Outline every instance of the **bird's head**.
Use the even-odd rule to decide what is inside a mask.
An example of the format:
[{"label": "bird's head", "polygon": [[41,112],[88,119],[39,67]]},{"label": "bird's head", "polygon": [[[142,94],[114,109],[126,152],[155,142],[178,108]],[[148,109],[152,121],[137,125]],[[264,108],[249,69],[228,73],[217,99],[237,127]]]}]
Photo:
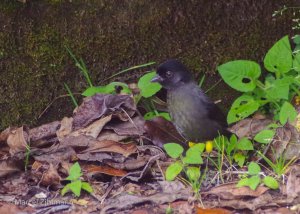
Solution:
[{"label": "bird's head", "polygon": [[192,74],[188,71],[188,70],[182,63],[177,60],[173,59],[170,59],[160,65],[157,69],[157,75],[150,81],[153,82],[157,82],[161,84],[163,88],[170,89],[175,88],[180,86],[181,85],[189,82],[193,80]]}]

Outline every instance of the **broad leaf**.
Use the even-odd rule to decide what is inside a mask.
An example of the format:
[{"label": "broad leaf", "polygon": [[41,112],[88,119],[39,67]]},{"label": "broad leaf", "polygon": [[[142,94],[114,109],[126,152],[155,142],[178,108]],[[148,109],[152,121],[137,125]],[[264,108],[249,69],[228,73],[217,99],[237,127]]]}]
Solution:
[{"label": "broad leaf", "polygon": [[146,98],[150,97],[157,93],[161,88],[161,85],[157,83],[152,83],[151,80],[156,74],[156,72],[151,72],[144,75],[139,79],[138,83],[138,87],[140,90],[141,96],[142,96]]},{"label": "broad leaf", "polygon": [[296,118],[298,113],[297,112],[293,106],[288,102],[285,102],[282,106],[279,113],[279,119],[281,124],[284,125],[288,122],[286,121],[293,122]]},{"label": "broad leaf", "polygon": [[253,146],[252,142],[248,139],[245,137],[241,139],[240,140],[236,145],[236,149],[237,149],[245,151],[252,150],[254,149]]},{"label": "broad leaf", "polygon": [[82,182],[82,184],[81,188],[89,193],[92,193],[93,191],[93,190],[90,184],[86,182]]},{"label": "broad leaf", "polygon": [[201,143],[199,143],[195,145],[188,149],[186,153],[186,157],[183,158],[183,162],[187,164],[201,164],[203,163],[203,159],[202,159],[201,155],[205,148],[205,144]]},{"label": "broad leaf", "polygon": [[271,72],[287,73],[287,72],[291,70],[292,66],[292,52],[288,36],[285,36],[274,44],[272,48],[268,51],[264,59],[264,65],[267,70]]},{"label": "broad leaf", "polygon": [[182,154],[184,150],[182,146],[178,144],[174,143],[167,143],[169,144],[164,144],[164,148],[169,156],[173,158],[177,158]]},{"label": "broad leaf", "polygon": [[279,184],[278,184],[277,180],[272,177],[268,176],[264,177],[263,181],[266,186],[272,189],[277,189],[279,188]]},{"label": "broad leaf", "polygon": [[241,168],[243,166],[245,162],[246,156],[241,153],[235,153],[233,157],[235,161],[235,163],[236,161]]},{"label": "broad leaf", "polygon": [[189,179],[190,180],[194,182],[199,180],[198,179],[200,178],[200,168],[198,167],[188,167],[186,173]]},{"label": "broad leaf", "polygon": [[248,173],[251,175],[257,175],[259,174],[261,170],[260,166],[256,163],[255,162],[251,162],[248,167]]},{"label": "broad leaf", "polygon": [[120,92],[128,94],[132,93],[127,84],[120,82],[112,82],[108,84],[109,85],[94,87],[95,86],[87,88],[82,94],[84,96],[92,96],[96,94],[96,93],[107,94],[112,94],[116,93],[117,86],[118,87],[122,88]]},{"label": "broad leaf", "polygon": [[289,87],[292,82],[293,82],[293,78],[288,76],[285,77],[281,79],[277,79],[272,82],[266,90],[266,95],[267,99],[272,100],[276,100],[283,99],[288,100],[289,96]]},{"label": "broad leaf", "polygon": [[217,68],[224,81],[230,86],[235,89],[239,91],[244,92],[252,91],[256,87],[256,83],[255,82],[259,77],[261,73],[261,71],[260,66],[256,63],[252,61],[242,60],[235,60],[237,61],[232,61],[221,65]]},{"label": "broad leaf", "polygon": [[80,166],[78,162],[76,162],[76,163],[72,165],[69,172],[69,176],[65,179],[68,180],[72,181],[78,179],[79,179],[81,175],[82,175]]},{"label": "broad leaf", "polygon": [[253,99],[255,98],[251,97],[253,96],[243,95],[236,99],[232,105],[230,110],[227,116],[227,122],[230,124],[236,122],[245,118],[249,116],[255,112],[256,111],[257,111],[260,106],[259,102]]},{"label": "broad leaf", "polygon": [[178,174],[182,171],[183,167],[183,165],[179,162],[174,162],[176,163],[172,163],[171,166],[170,164],[166,171],[166,180],[171,181],[175,179]]},{"label": "broad leaf", "polygon": [[81,180],[78,180],[73,182],[68,184],[68,186],[73,193],[78,197],[80,196],[82,184]]},{"label": "broad leaf", "polygon": [[275,134],[275,131],[273,130],[263,130],[261,131],[257,134],[256,135],[254,138],[254,140],[260,143],[267,144],[271,142],[272,141]]}]

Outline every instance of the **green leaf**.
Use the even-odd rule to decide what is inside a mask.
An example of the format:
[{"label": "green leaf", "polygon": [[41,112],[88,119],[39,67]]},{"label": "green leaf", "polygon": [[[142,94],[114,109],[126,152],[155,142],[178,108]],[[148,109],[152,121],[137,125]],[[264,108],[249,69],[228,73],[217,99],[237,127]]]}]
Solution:
[{"label": "green leaf", "polygon": [[272,48],[268,51],[264,59],[264,65],[267,70],[271,72],[287,73],[287,72],[291,70],[292,66],[292,52],[288,36],[285,36],[274,44]]},{"label": "green leaf", "polygon": [[164,117],[164,119],[171,121],[170,114],[166,112],[159,112],[158,115],[154,112],[148,112],[144,115],[144,119],[146,120],[150,120],[158,116],[160,116]]},{"label": "green leaf", "polygon": [[250,189],[255,190],[259,184],[260,182],[260,178],[257,174],[257,176],[253,176],[249,178],[249,185]]},{"label": "green leaf", "polygon": [[89,193],[92,193],[93,191],[93,190],[90,184],[86,182],[82,182],[82,184],[81,188]]},{"label": "green leaf", "polygon": [[241,168],[243,166],[245,162],[246,156],[241,153],[235,153],[233,157],[235,161],[235,163],[236,161]]},{"label": "green leaf", "polygon": [[156,72],[151,72],[144,75],[139,79],[138,84],[138,88],[139,88],[141,92],[141,96],[145,97],[146,98],[150,97],[157,93],[161,88],[161,85],[157,83],[152,83],[151,80],[156,74]]},{"label": "green leaf", "polygon": [[187,164],[201,164],[203,163],[203,159],[202,159],[201,155],[205,148],[205,144],[203,143],[198,143],[187,150],[186,155],[183,159],[183,162]]},{"label": "green leaf", "polygon": [[298,45],[300,44],[300,35],[295,35],[293,38],[293,42]]},{"label": "green leaf", "polygon": [[294,56],[293,65],[293,69],[298,72],[300,72],[300,52],[299,52]]},{"label": "green leaf", "polygon": [[193,167],[189,166],[191,167],[187,167],[187,173],[186,171],[187,176],[189,179],[189,180],[193,182],[198,181],[198,180],[200,177],[200,168],[198,167]]},{"label": "green leaf", "polygon": [[226,147],[226,152],[229,156],[230,155],[232,151],[233,151],[236,146],[237,142],[238,144],[238,140],[236,136],[237,135],[232,134],[230,138],[229,143]]},{"label": "green leaf", "polygon": [[277,180],[272,177],[268,176],[264,177],[263,181],[266,186],[272,189],[277,189],[279,188],[279,184],[278,184]]},{"label": "green leaf", "polygon": [[76,162],[76,163],[72,165],[69,172],[69,176],[65,179],[68,180],[73,181],[79,179],[82,175],[80,166],[78,162]]},{"label": "green leaf", "polygon": [[173,163],[167,168],[166,173],[166,179],[167,181],[171,181],[175,179],[178,174],[182,171],[183,167],[183,166],[180,162],[176,162],[174,163]]},{"label": "green leaf", "polygon": [[251,162],[248,167],[248,173],[251,175],[257,175],[259,174],[261,170],[260,166],[256,163],[255,162]]},{"label": "green leaf", "polygon": [[292,85],[293,79],[293,78],[289,76],[286,76],[281,79],[277,79],[273,81],[271,85],[265,90],[266,96],[266,98],[270,100],[274,100],[283,99],[288,100],[289,96],[289,87],[291,83]]},{"label": "green leaf", "polygon": [[293,106],[288,102],[285,102],[282,106],[279,113],[279,119],[281,124],[284,125],[288,122],[286,121],[293,122],[296,118],[298,113],[297,112]]},{"label": "green leaf", "polygon": [[130,94],[131,92],[127,84],[120,82],[112,82],[108,84],[109,85],[94,87],[95,86],[87,88],[82,94],[84,96],[92,96],[98,93],[103,94],[114,94],[116,91],[116,87],[122,87],[122,88],[121,92],[124,93]]},{"label": "green leaf", "polygon": [[81,180],[77,180],[73,182],[68,184],[69,187],[72,192],[78,197],[80,196],[82,184]]},{"label": "green leaf", "polygon": [[61,190],[61,194],[63,197],[66,193],[70,191],[69,184],[68,184]]},{"label": "green leaf", "polygon": [[235,60],[237,61],[232,61],[221,65],[217,68],[224,81],[230,86],[236,90],[243,92],[253,91],[256,86],[256,81],[259,77],[261,73],[261,71],[260,66],[256,63],[252,61],[242,60]]},{"label": "green leaf", "polygon": [[260,143],[267,144],[271,142],[272,141],[275,134],[275,131],[273,130],[263,130],[261,131],[257,134],[256,135],[254,138],[254,140]]},{"label": "green leaf", "polygon": [[249,186],[249,178],[244,178],[242,179],[238,182],[236,186],[239,187],[245,186]]},{"label": "green leaf", "polygon": [[243,139],[242,137],[236,145],[236,149],[243,150],[243,151],[252,150],[254,149],[253,146],[252,142],[248,139],[245,137]]},{"label": "green leaf", "polygon": [[236,122],[245,118],[257,111],[260,106],[259,102],[255,100],[254,99],[252,96],[246,95],[242,95],[236,99],[232,105],[230,110],[227,116],[227,122],[230,124]]},{"label": "green leaf", "polygon": [[173,158],[177,158],[182,154],[184,150],[182,146],[178,144],[174,143],[167,143],[169,144],[164,144],[164,148],[169,156]]}]

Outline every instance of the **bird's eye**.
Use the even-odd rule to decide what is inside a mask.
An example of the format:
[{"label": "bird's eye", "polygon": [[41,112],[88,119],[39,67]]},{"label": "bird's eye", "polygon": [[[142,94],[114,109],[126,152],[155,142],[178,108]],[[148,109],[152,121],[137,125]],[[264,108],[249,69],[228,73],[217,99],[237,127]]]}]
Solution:
[{"label": "bird's eye", "polygon": [[170,78],[171,76],[172,78],[172,72],[171,71],[167,71],[166,73],[166,77]]}]

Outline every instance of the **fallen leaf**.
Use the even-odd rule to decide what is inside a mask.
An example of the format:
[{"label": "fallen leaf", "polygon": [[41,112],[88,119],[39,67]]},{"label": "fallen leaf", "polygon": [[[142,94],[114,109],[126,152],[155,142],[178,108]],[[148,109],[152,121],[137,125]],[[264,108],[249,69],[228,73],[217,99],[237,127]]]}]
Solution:
[{"label": "fallen leaf", "polygon": [[54,186],[58,186],[60,184],[61,178],[58,173],[56,169],[54,168],[53,164],[50,163],[49,167],[44,173],[41,179],[41,184],[43,184],[45,186],[49,186],[53,185]]},{"label": "fallen leaf", "polygon": [[228,210],[220,208],[208,208],[204,209],[197,206],[195,206],[196,212],[198,214],[231,214],[232,212]]},{"label": "fallen leaf", "polygon": [[132,97],[125,95],[100,94],[93,95],[95,96],[85,98],[82,104],[78,107],[74,113],[73,120],[74,118],[73,126],[75,130],[80,128],[85,127],[94,121],[98,119],[104,115],[115,114],[120,114],[124,111],[131,117],[135,113],[136,109]]},{"label": "fallen leaf", "polygon": [[71,133],[72,131],[73,118],[64,117],[61,121],[60,127],[59,129],[56,133],[56,135],[59,141]]},{"label": "fallen leaf", "polygon": [[300,166],[298,165],[294,165],[291,169],[288,178],[286,186],[286,193],[287,197],[292,198],[294,198],[300,195]]},{"label": "fallen leaf", "polygon": [[20,171],[20,169],[17,165],[16,163],[11,160],[2,160],[4,161],[0,161],[0,178],[14,173]]},{"label": "fallen leaf", "polygon": [[107,166],[88,165],[85,167],[83,167],[89,174],[94,175],[100,173],[106,174],[108,175],[121,177],[127,174],[127,172],[123,170],[117,169]]},{"label": "fallen leaf", "polygon": [[105,129],[111,129],[117,134],[123,136],[139,136],[143,135],[144,131],[144,124],[145,122],[143,118],[138,116],[137,116],[125,122],[121,121],[122,122],[113,123],[109,123],[106,127],[105,125]]},{"label": "fallen leaf", "polygon": [[59,121],[56,121],[46,124],[40,126],[29,130],[29,137],[31,141],[36,141],[44,139],[48,139],[54,137],[56,137],[56,133],[59,128],[61,123]]},{"label": "fallen leaf", "polygon": [[19,152],[23,152],[26,151],[26,147],[28,146],[27,142],[28,138],[28,134],[24,132],[23,127],[21,127],[14,130],[12,130],[7,139],[7,143],[10,148],[10,154],[13,155]]}]

